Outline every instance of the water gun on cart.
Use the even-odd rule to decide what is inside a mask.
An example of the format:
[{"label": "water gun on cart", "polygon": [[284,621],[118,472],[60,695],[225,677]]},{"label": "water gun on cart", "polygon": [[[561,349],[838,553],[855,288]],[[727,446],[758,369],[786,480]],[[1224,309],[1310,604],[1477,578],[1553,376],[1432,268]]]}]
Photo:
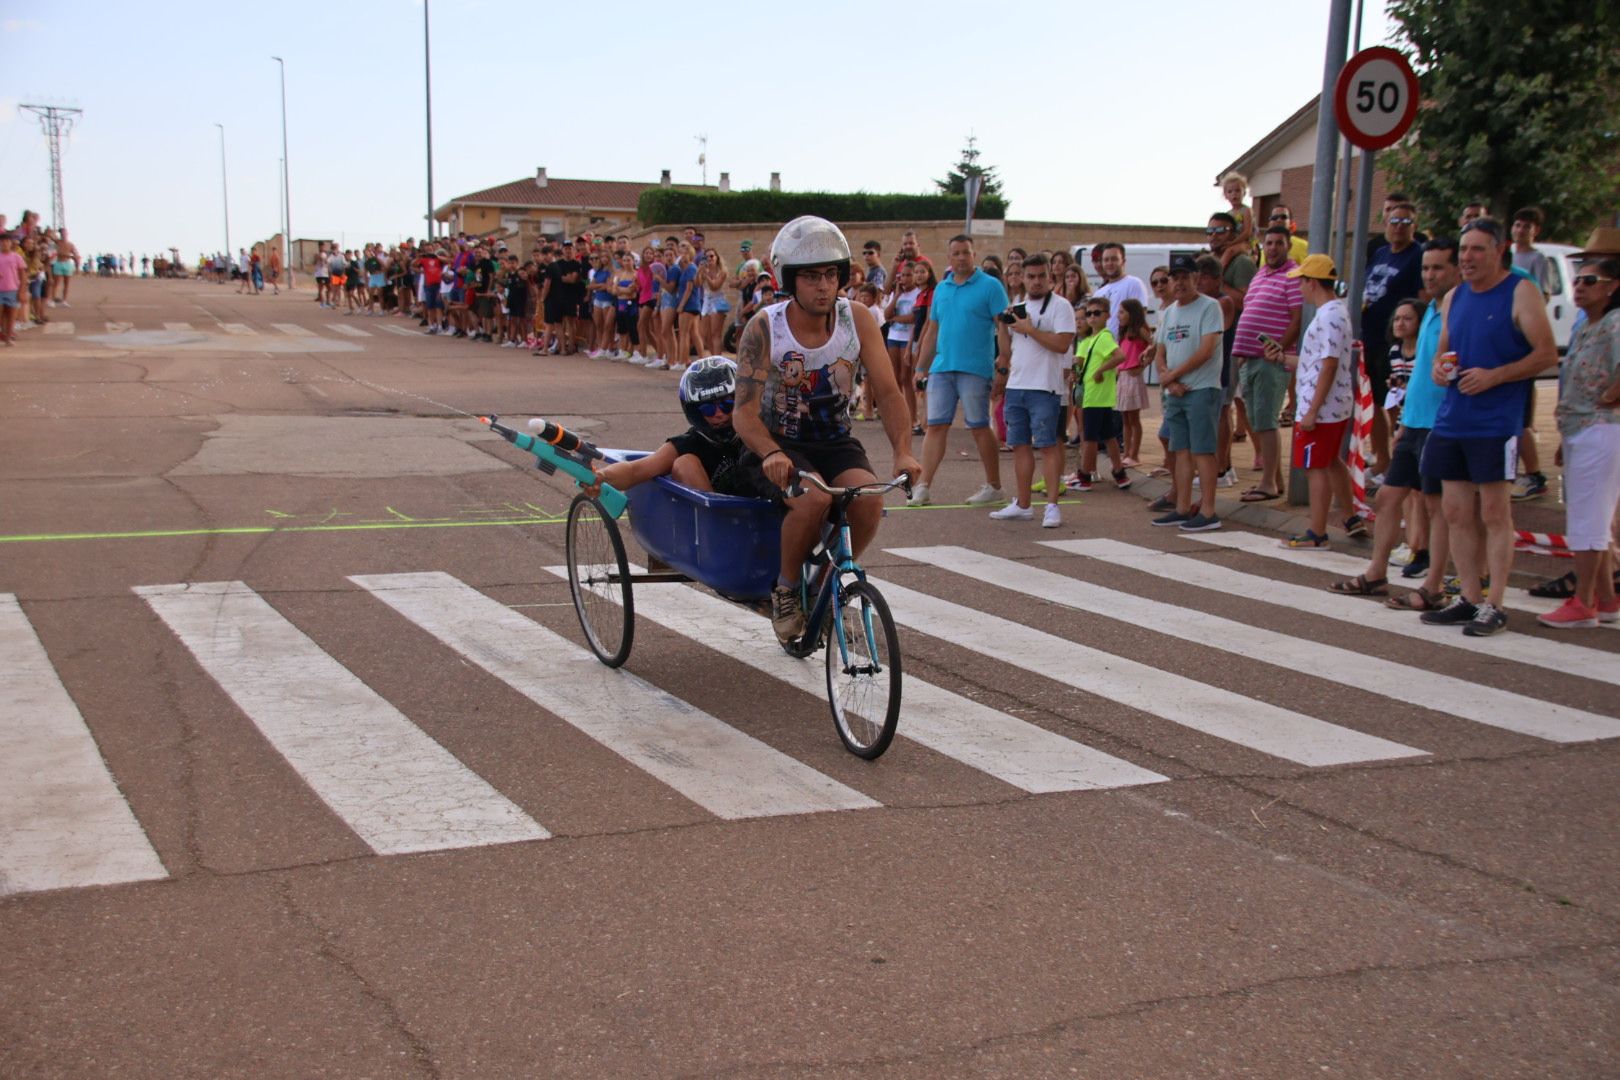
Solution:
[{"label": "water gun on cart", "polygon": [[[557,425],[537,418],[530,423],[538,431],[534,436],[502,425],[494,414],[478,418],[510,443],[536,456],[538,469],[551,476],[560,469],[582,486],[599,484],[590,464],[592,460],[606,460],[605,455],[592,443]],[[613,519],[622,515],[627,503],[625,495],[610,485],[601,484],[597,500]]]}]

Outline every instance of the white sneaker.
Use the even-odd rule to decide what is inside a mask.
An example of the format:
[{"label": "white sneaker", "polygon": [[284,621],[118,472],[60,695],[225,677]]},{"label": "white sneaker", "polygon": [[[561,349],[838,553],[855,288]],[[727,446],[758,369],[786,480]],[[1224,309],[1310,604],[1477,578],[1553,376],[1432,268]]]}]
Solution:
[{"label": "white sneaker", "polygon": [[1063,523],[1058,503],[1048,503],[1045,508],[1041,524],[1043,528],[1057,528]]},{"label": "white sneaker", "polygon": [[665,371],[670,370],[671,366],[667,360],[663,358],[659,358],[646,366],[649,370],[654,370]]},{"label": "white sneaker", "polygon": [[1034,515],[1031,507],[1019,507],[1014,501],[995,511],[989,512],[988,517],[994,520],[1032,520]]},{"label": "white sneaker", "polygon": [[1235,486],[1237,482],[1235,468],[1229,468],[1227,471],[1219,475],[1216,484],[1217,488],[1230,488]]},{"label": "white sneaker", "polygon": [[1000,488],[994,487],[988,483],[983,483],[980,488],[963,501],[968,505],[984,505],[992,503],[1006,501],[1006,497]]},{"label": "white sneaker", "polygon": [[1403,542],[1389,555],[1388,562],[1393,565],[1406,566],[1412,562],[1413,552],[1409,545]]},{"label": "white sneaker", "polygon": [[914,483],[911,496],[908,500],[908,505],[917,506],[928,505],[931,501],[928,483]]}]

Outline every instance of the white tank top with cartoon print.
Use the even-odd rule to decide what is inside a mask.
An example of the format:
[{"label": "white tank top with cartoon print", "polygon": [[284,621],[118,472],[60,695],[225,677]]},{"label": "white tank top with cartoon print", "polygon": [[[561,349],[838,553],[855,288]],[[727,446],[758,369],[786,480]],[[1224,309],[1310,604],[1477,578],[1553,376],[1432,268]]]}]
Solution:
[{"label": "white tank top with cartoon print", "polygon": [[826,344],[810,350],[798,342],[788,326],[787,311],[791,299],[765,308],[771,339],[771,363],[760,416],[774,435],[794,439],[818,441],[847,436],[850,431],[850,405],[861,348],[849,300],[841,297],[836,300],[832,333]]}]

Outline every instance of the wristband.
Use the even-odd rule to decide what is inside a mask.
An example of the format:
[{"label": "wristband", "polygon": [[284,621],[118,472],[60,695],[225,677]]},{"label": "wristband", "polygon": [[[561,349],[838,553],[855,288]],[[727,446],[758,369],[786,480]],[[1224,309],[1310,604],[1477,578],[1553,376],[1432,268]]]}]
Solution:
[{"label": "wristband", "polygon": [[764,456],[761,460],[762,465],[772,457],[778,454],[786,456],[784,451],[779,448]]}]

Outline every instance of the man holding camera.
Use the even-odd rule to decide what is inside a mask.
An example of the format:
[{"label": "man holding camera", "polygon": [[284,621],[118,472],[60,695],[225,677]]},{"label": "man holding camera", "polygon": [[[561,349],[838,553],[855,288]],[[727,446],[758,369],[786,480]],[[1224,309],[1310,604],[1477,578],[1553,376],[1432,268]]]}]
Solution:
[{"label": "man holding camera", "polygon": [[1032,485],[1036,448],[1041,451],[1047,499],[1041,526],[1053,529],[1061,524],[1059,505],[1064,449],[1060,438],[1065,370],[1071,358],[1076,330],[1076,315],[1069,301],[1053,293],[1047,258],[1040,252],[1027,256],[1023,264],[1026,300],[1003,315],[997,330],[998,352],[991,395],[993,400],[1004,397],[1008,444],[1013,448],[1017,491],[1016,501],[988,515],[994,520],[1032,520]]}]

